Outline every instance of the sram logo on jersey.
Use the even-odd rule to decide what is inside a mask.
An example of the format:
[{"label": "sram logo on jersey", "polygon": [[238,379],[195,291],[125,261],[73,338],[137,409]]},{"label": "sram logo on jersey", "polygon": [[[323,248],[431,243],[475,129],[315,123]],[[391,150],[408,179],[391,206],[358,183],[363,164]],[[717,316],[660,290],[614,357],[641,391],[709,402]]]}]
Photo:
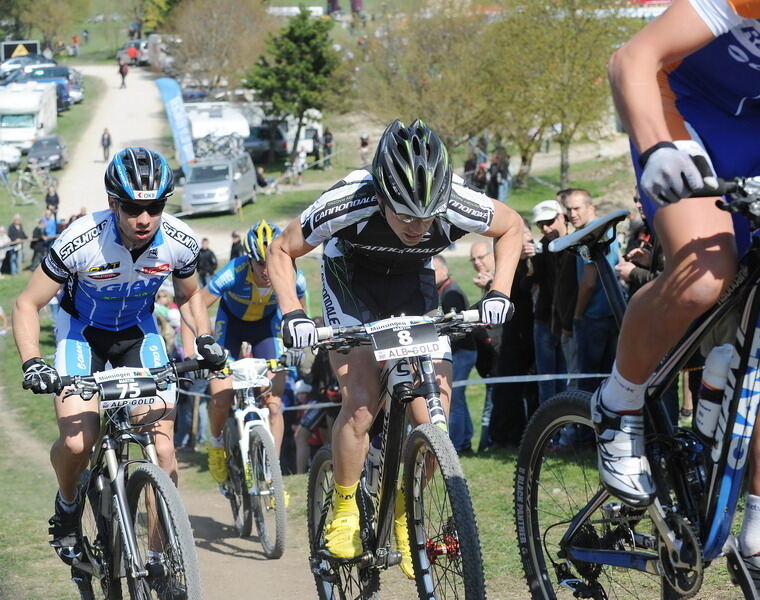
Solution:
[{"label": "sram logo on jersey", "polygon": [[88,270],[89,273],[95,273],[104,271],[117,268],[120,266],[120,260],[115,262],[107,263],[102,265],[91,267]]},{"label": "sram logo on jersey", "polygon": [[61,259],[65,259],[77,250],[100,235],[102,231],[111,220],[104,220],[74,239],[62,246],[58,253],[58,254]]},{"label": "sram logo on jersey", "polygon": [[357,197],[342,201],[337,201],[330,203],[325,207],[316,211],[313,217],[314,229],[329,219],[338,217],[362,207],[370,205],[375,203],[374,195]]},{"label": "sram logo on jersey", "polygon": [[135,270],[139,272],[151,275],[164,273],[170,271],[170,266],[167,262],[166,264],[162,264],[153,266],[145,266]]},{"label": "sram logo on jersey", "polygon": [[199,249],[198,243],[193,236],[185,234],[184,232],[180,231],[172,226],[165,220],[162,223],[162,227],[167,234],[168,235],[195,253],[197,253]]}]

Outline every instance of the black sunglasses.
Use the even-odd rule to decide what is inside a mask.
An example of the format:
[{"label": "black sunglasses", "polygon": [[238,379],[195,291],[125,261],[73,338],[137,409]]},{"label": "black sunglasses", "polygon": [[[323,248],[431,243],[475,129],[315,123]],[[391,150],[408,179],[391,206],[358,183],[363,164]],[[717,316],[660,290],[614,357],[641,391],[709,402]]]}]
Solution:
[{"label": "black sunglasses", "polygon": [[167,201],[156,201],[146,204],[132,202],[119,199],[119,206],[126,214],[132,217],[136,217],[140,215],[146,210],[150,216],[156,216],[162,213],[165,207]]}]

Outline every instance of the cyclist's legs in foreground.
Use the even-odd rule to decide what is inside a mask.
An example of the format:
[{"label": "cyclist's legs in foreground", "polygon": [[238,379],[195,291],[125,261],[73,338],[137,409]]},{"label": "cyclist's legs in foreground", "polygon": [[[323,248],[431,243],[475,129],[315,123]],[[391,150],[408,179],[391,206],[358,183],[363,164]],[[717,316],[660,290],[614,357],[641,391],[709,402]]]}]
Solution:
[{"label": "cyclist's legs in foreground", "polygon": [[269,423],[274,439],[277,456],[279,457],[281,449],[284,432],[284,421],[282,411],[282,403],[281,399],[284,391],[287,375],[285,372],[279,372],[272,375],[272,388],[269,393],[264,397],[264,403],[269,410]]},{"label": "cyclist's legs in foreground", "polygon": [[223,483],[227,478],[227,469],[225,451],[223,446],[222,431],[231,407],[234,395],[231,377],[220,379],[211,379],[210,383],[211,399],[208,406],[209,426],[211,436],[208,451],[208,465],[211,476],[218,483]]},{"label": "cyclist's legs in foreground", "polygon": [[666,257],[664,272],[634,295],[629,303],[621,329],[612,375],[594,396],[592,402],[592,415],[599,437],[599,464],[602,481],[612,493],[634,506],[648,505],[653,499],[653,487],[647,459],[644,455],[642,410],[646,382],[663,356],[679,339],[693,321],[711,307],[734,277],[737,267],[736,246],[730,214],[715,207],[715,198],[692,198],[660,208],[655,215],[654,224]]}]

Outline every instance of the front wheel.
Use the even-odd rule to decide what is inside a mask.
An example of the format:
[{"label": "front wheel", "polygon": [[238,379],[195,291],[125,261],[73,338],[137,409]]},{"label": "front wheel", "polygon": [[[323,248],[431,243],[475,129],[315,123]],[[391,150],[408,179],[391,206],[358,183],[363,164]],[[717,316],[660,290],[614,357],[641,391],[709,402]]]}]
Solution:
[{"label": "front wheel", "polygon": [[280,558],[284,551],[286,531],[286,509],[283,479],[272,436],[258,425],[252,429],[250,434],[249,455],[252,476],[250,502],[259,538],[267,558],[274,559]]},{"label": "front wheel", "polygon": [[[603,564],[567,559],[566,547],[652,555],[657,547],[657,532],[646,511],[629,507],[601,490],[590,410],[590,394],[582,391],[566,391],[553,397],[539,407],[526,428],[518,453],[514,492],[516,534],[525,576],[532,600],[552,600],[579,597],[610,600],[651,600],[677,597],[663,579],[634,569],[618,568]],[[588,515],[569,539],[564,539],[570,523],[588,506]]]},{"label": "front wheel", "polygon": [[307,520],[310,554],[310,567],[315,579],[319,600],[349,599],[354,600],[373,600],[379,597],[379,571],[375,568],[365,566],[358,561],[353,561],[333,559],[328,556],[325,549],[324,531],[332,516],[332,497],[334,488],[332,454],[330,447],[324,446],[315,454],[309,472],[307,503]]},{"label": "front wheel", "polygon": [[406,441],[404,464],[404,485],[406,493],[407,522],[418,594],[421,599],[463,598],[470,600],[485,598],[485,583],[478,531],[467,483],[457,456],[448,436],[441,428],[429,423],[417,426]]},{"label": "front wheel", "polygon": [[227,458],[228,480],[224,485],[227,498],[230,503],[235,529],[240,537],[247,537],[251,535],[253,521],[252,516],[251,497],[247,491],[250,485],[251,473],[247,471],[241,454],[238,436],[238,428],[234,419],[229,418],[223,432]]},{"label": "front wheel", "polygon": [[140,463],[131,470],[127,484],[127,501],[133,524],[136,543],[148,577],[137,577],[127,574],[130,593],[133,598],[149,599],[180,598],[187,600],[200,600],[202,596],[198,563],[191,526],[175,485],[159,467],[150,463]]}]

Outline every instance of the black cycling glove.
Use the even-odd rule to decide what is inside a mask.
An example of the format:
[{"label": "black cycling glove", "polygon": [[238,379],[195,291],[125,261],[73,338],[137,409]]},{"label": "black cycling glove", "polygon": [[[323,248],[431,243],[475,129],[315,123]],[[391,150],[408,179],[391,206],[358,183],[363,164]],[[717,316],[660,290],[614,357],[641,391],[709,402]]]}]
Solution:
[{"label": "black cycling glove", "polygon": [[60,375],[54,367],[49,365],[41,357],[35,357],[24,362],[22,366],[24,374],[22,388],[31,390],[35,394],[57,393],[61,390],[62,386]]},{"label": "black cycling glove", "polygon": [[479,309],[480,321],[485,324],[492,325],[500,325],[510,321],[514,314],[514,306],[510,298],[506,295],[496,290],[490,290],[481,301],[476,304],[474,308]]},{"label": "black cycling glove", "polygon": [[218,370],[224,367],[226,362],[226,352],[218,342],[209,334],[202,334],[196,338],[195,342],[198,353],[201,357],[204,360],[210,365],[213,370]]},{"label": "black cycling glove", "polygon": [[281,365],[287,367],[299,367],[303,361],[304,357],[304,353],[302,349],[298,348],[290,348],[281,355],[278,360]]},{"label": "black cycling glove", "polygon": [[287,313],[283,315],[282,326],[282,337],[285,347],[290,348],[299,348],[310,347],[317,343],[317,329],[316,324],[312,319],[308,318],[303,310],[299,309]]}]

